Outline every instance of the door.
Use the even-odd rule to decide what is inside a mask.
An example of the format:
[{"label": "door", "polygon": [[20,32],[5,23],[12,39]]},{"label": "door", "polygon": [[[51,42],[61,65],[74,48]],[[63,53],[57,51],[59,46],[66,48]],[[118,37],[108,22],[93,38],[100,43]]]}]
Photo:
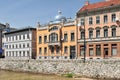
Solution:
[{"label": "door", "polygon": [[104,48],[104,57],[107,58],[108,56],[108,48]]},{"label": "door", "polygon": [[76,49],[75,51],[75,46],[70,46],[70,59],[75,59],[76,53],[75,55],[76,51],[75,53]]}]

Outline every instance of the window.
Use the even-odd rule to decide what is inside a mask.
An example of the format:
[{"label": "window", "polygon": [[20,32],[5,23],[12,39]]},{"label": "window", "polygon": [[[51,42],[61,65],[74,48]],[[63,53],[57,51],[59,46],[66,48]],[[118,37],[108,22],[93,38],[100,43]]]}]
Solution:
[{"label": "window", "polygon": [[42,38],[43,37],[39,36],[39,43],[42,43]]},{"label": "window", "polygon": [[28,50],[27,53],[28,58],[30,55]]},{"label": "window", "polygon": [[54,47],[51,47],[51,52],[53,55],[54,51]]},{"label": "window", "polygon": [[74,33],[71,33],[71,41],[74,41],[75,38]]},{"label": "window", "polygon": [[56,48],[56,53],[59,53],[60,47],[58,45]]},{"label": "window", "polygon": [[29,43],[27,43],[27,47],[29,47]]},{"label": "window", "polygon": [[96,38],[99,38],[100,36],[100,29],[98,30],[96,30]]},{"label": "window", "polygon": [[93,31],[90,30],[89,33],[89,38],[93,38]]},{"label": "window", "polygon": [[84,46],[81,46],[80,49],[80,56],[83,56],[84,54]]},{"label": "window", "polygon": [[29,39],[29,34],[27,34],[27,39]]},{"label": "window", "polygon": [[59,27],[55,26],[50,29],[48,30],[51,31],[58,30],[58,28]]},{"label": "window", "polygon": [[116,20],[116,14],[112,14],[112,22],[115,22]]},{"label": "window", "polygon": [[101,46],[100,45],[96,45],[96,56],[100,56],[101,54]]},{"label": "window", "polygon": [[20,58],[22,55],[20,50],[19,53]]},{"label": "window", "polygon": [[12,45],[13,50],[14,49],[14,45]]},{"label": "window", "polygon": [[92,25],[93,23],[93,18],[91,16],[89,19],[89,25]]},{"label": "window", "polygon": [[108,29],[104,29],[104,37],[108,37]]},{"label": "window", "polygon": [[47,41],[47,36],[44,36],[44,43],[48,42]]},{"label": "window", "polygon": [[108,16],[106,15],[104,15],[104,23],[107,23],[108,21]]},{"label": "window", "polygon": [[84,24],[84,19],[81,19],[81,26],[85,25]]},{"label": "window", "polygon": [[25,57],[25,51],[23,51],[23,57]]},{"label": "window", "polygon": [[100,24],[100,17],[98,15],[96,18],[96,24]]},{"label": "window", "polygon": [[18,40],[18,37],[16,35],[16,40]]},{"label": "window", "polygon": [[116,47],[112,47],[112,55],[115,56],[117,55],[117,48]]},{"label": "window", "polygon": [[21,44],[19,44],[19,48],[21,48]]},{"label": "window", "polygon": [[64,48],[64,53],[68,53],[68,47],[66,45]]},{"label": "window", "polygon": [[84,39],[85,35],[84,31],[81,31],[81,39]]},{"label": "window", "polygon": [[45,47],[44,50],[44,54],[48,53],[47,52],[47,47]]},{"label": "window", "polygon": [[25,39],[25,35],[23,35],[23,39]]},{"label": "window", "polygon": [[116,35],[116,28],[112,28],[112,37],[115,37]]},{"label": "window", "polygon": [[25,48],[25,44],[23,44],[23,48]]},{"label": "window", "polygon": [[21,40],[21,35],[19,35],[19,40]]},{"label": "window", "polygon": [[52,33],[51,35],[50,33],[49,40],[51,42],[58,42],[58,35],[56,33]]},{"label": "window", "polygon": [[42,54],[42,48],[39,48],[39,54]]},{"label": "window", "polygon": [[89,55],[92,56],[93,56],[93,52],[94,54],[93,49],[94,48],[89,48]]},{"label": "window", "polygon": [[66,32],[64,35],[64,41],[68,41],[68,36]]}]

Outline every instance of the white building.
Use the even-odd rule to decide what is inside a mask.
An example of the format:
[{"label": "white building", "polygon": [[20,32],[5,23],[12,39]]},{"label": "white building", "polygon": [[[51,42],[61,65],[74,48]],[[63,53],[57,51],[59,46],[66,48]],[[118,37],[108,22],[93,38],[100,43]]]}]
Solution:
[{"label": "white building", "polygon": [[12,59],[10,58],[17,59],[31,59],[36,58],[36,54],[35,56],[36,52],[36,29],[34,28],[24,28],[26,29],[22,29],[10,32],[4,34],[4,38],[3,42],[4,44],[5,58],[9,58]]}]

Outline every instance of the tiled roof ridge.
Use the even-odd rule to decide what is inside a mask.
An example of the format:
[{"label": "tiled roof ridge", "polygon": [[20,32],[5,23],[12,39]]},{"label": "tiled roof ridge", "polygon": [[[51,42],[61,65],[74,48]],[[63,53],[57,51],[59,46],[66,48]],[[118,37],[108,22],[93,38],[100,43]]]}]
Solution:
[{"label": "tiled roof ridge", "polygon": [[93,3],[86,5],[85,5],[77,12],[81,12],[87,9],[88,10],[90,10],[104,7],[115,5],[120,4],[120,0],[111,0],[107,1],[104,1]]}]

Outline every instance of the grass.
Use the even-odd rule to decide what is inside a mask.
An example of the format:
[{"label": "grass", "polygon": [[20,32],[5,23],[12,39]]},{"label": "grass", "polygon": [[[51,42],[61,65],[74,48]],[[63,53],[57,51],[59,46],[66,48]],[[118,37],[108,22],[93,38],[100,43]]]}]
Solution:
[{"label": "grass", "polygon": [[62,76],[69,78],[73,78],[74,74],[70,73],[66,74],[62,74]]}]

